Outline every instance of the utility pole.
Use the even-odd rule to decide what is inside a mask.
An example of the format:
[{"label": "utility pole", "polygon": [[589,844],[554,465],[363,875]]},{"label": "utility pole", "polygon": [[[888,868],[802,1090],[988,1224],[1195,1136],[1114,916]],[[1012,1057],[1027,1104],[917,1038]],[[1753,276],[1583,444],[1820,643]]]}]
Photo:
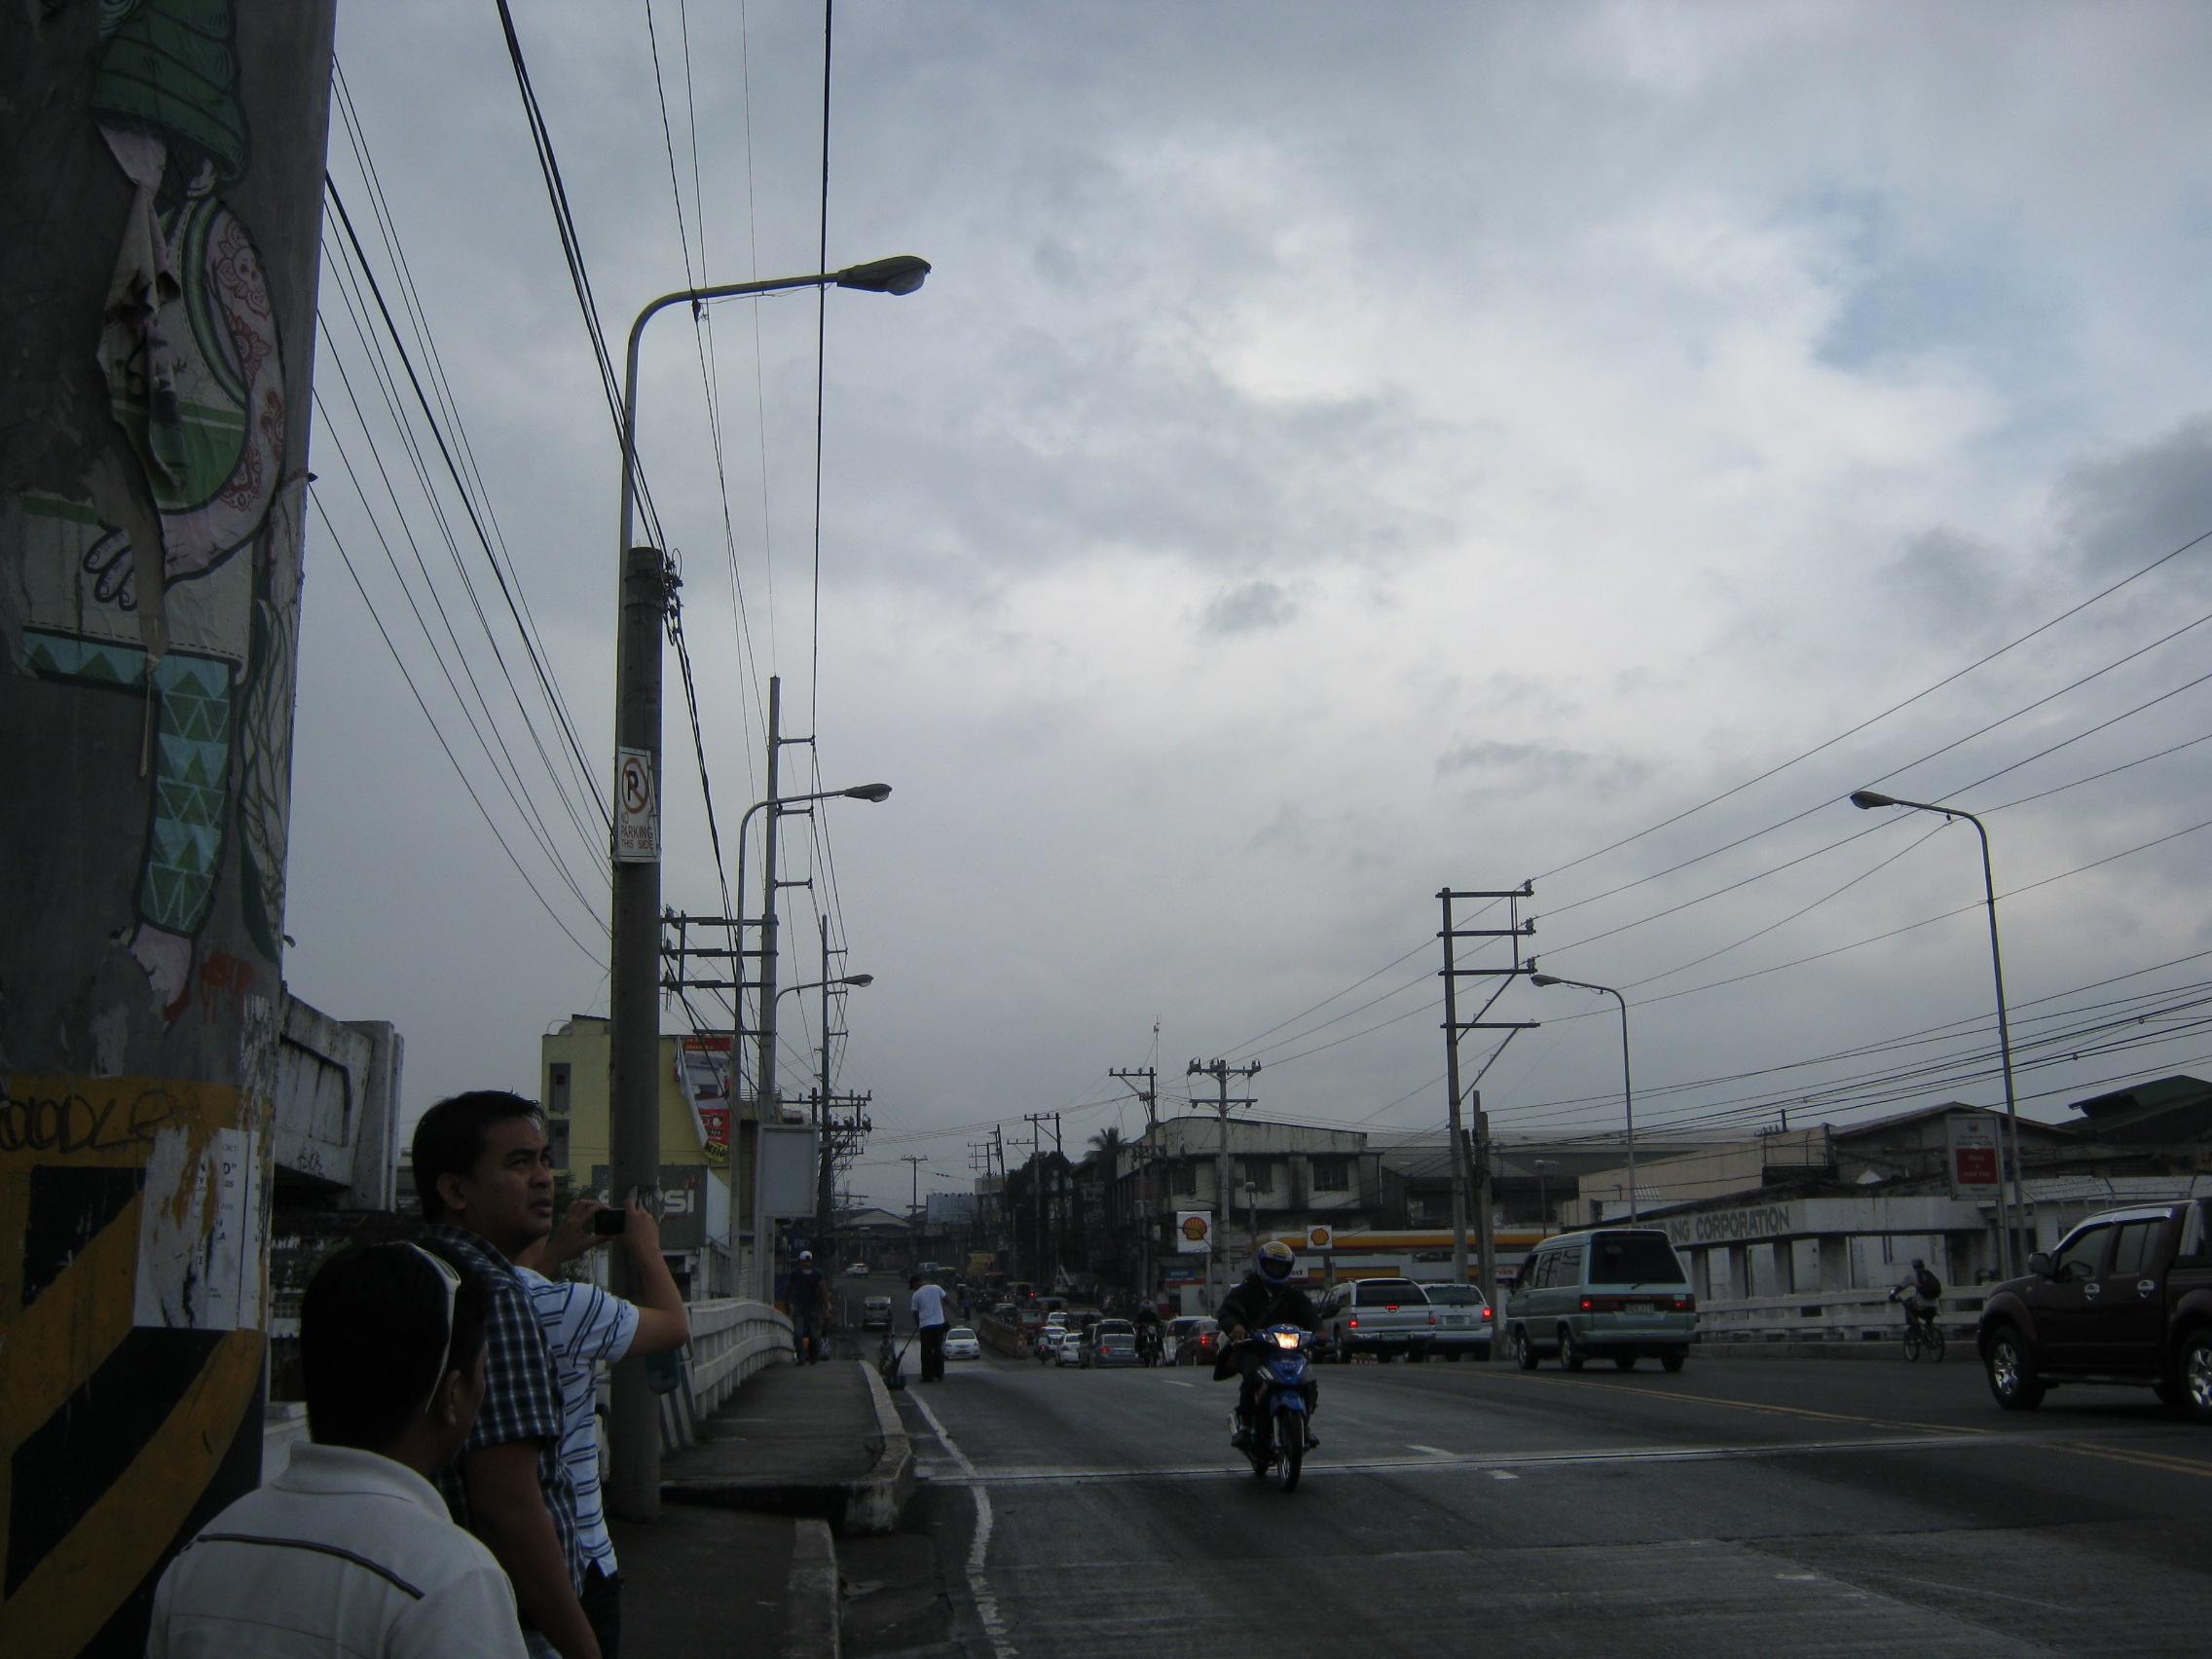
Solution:
[{"label": "utility pole", "polygon": [[913,1215],[919,1210],[918,1194],[918,1178],[919,1168],[929,1161],[920,1155],[901,1155],[901,1161],[909,1163],[910,1183],[909,1220],[910,1226]]},{"label": "utility pole", "polygon": [[[1255,1060],[1242,1067],[1231,1067],[1221,1057],[1204,1064],[1194,1058],[1187,1067],[1186,1075],[1210,1075],[1217,1084],[1217,1118],[1219,1128],[1216,1157],[1216,1212],[1209,1232],[1208,1283],[1209,1298],[1216,1307],[1227,1292],[1227,1261],[1222,1237],[1232,1223],[1231,1212],[1228,1143],[1228,1116],[1231,1105],[1254,1105],[1252,1096],[1232,1100],[1228,1092],[1228,1079],[1233,1076],[1248,1080],[1261,1072],[1261,1063]],[[1214,1284],[1216,1264],[1222,1266],[1224,1282],[1217,1294]]]},{"label": "utility pole", "polygon": [[[1132,1087],[1132,1091],[1145,1109],[1146,1128],[1142,1154],[1133,1161],[1142,1194],[1136,1208],[1138,1289],[1148,1305],[1154,1297],[1152,1252],[1155,1228],[1151,1205],[1149,1174],[1157,1149],[1152,1138],[1157,1124],[1158,1069],[1153,1065],[1140,1068],[1110,1068],[1110,1076]],[[1142,1088],[1134,1087],[1141,1080]]]},{"label": "utility pole", "polygon": [[822,962],[821,1060],[817,1105],[818,1162],[815,1227],[818,1252],[830,1241],[833,1227],[833,1164],[830,1119],[831,1078],[831,957],[842,949],[830,946],[828,917],[818,917]]},{"label": "utility pole", "polygon": [[[1506,1043],[1521,1029],[1532,1028],[1537,1022],[1493,1022],[1482,1019],[1514,977],[1533,973],[1533,962],[1523,963],[1518,940],[1534,933],[1535,921],[1519,917],[1519,902],[1533,896],[1532,881],[1527,881],[1514,890],[1438,890],[1442,923],[1444,999],[1447,1055],[1448,1124],[1453,1204],[1453,1281],[1464,1285],[1468,1278],[1468,1212],[1471,1187],[1478,1236],[1477,1280],[1487,1303],[1495,1309],[1495,1237],[1486,1117],[1479,1111],[1479,1094],[1472,1099],[1477,1143],[1470,1145],[1462,1116],[1459,1039],[1463,1030],[1504,1030]],[[1505,939],[1510,945],[1510,965],[1503,968],[1464,968],[1457,966],[1456,941],[1460,939]],[[1453,905],[1461,900],[1504,901],[1508,906],[1508,926],[1502,929],[1456,928]],[[1501,981],[1472,1021],[1458,1018],[1456,986],[1460,977],[1494,977]],[[1483,1069],[1503,1051],[1504,1042]]]},{"label": "utility pole", "polygon": [[[617,645],[616,794],[613,834],[609,984],[609,1164],[615,1203],[636,1194],[648,1200],[657,1193],[659,1162],[659,1002],[662,937],[659,808],[663,679],[663,643],[674,577],[661,549],[625,545]],[[614,1513],[636,1521],[659,1516],[660,1412],[642,1362],[613,1366],[608,1429],[610,1456],[609,1502]],[[640,1293],[629,1260],[616,1251],[612,1267],[615,1293],[633,1299]],[[623,540],[628,543],[631,467],[625,444]]]},{"label": "utility pole", "polygon": [[748,1185],[752,1211],[756,1299],[771,1302],[774,1282],[774,1227],[760,1212],[758,1129],[781,1121],[776,1059],[778,945],[778,895],[782,885],[777,876],[780,818],[788,812],[780,794],[780,749],[787,744],[812,742],[811,738],[785,738],[781,732],[781,677],[771,677],[769,683],[762,861],[763,865],[761,911],[758,922],[761,970],[758,1006],[753,1179]]},{"label": "utility pole", "polygon": [[[1041,1268],[1051,1283],[1056,1284],[1060,1263],[1058,1198],[1060,1170],[1051,1170],[1053,1214],[1048,1224],[1044,1182],[1049,1167],[1042,1155],[1041,1125],[1049,1119],[1054,1126],[1055,1154],[1064,1169],[1064,1153],[1061,1149],[1060,1113],[1024,1114],[1024,1120],[1032,1124],[1036,1175],[1035,1196],[1038,1206],[1038,1245]],[[1048,1253],[1047,1238],[1051,1240]]]}]

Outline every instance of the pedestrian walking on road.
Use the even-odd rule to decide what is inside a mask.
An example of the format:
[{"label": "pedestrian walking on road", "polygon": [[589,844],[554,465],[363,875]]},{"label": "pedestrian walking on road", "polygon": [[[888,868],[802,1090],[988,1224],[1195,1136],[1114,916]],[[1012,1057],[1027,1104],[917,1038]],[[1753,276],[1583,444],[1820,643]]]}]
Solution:
[{"label": "pedestrian walking on road", "polygon": [[826,1277],[814,1264],[811,1251],[802,1251],[787,1277],[786,1298],[793,1321],[797,1363],[813,1363],[824,1357],[823,1318],[829,1286]]},{"label": "pedestrian walking on road", "polygon": [[458,1459],[437,1481],[453,1518],[492,1548],[513,1584],[527,1648],[533,1659],[601,1659],[599,1643],[579,1600],[585,1563],[577,1533],[573,1484],[560,1454],[567,1427],[558,1372],[527,1288],[512,1263],[553,1231],[553,1181],[543,1121],[535,1102],[504,1091],[476,1091],[438,1102],[419,1122],[413,1140],[413,1164],[429,1238],[440,1241],[485,1278],[492,1297],[487,1320],[486,1399]]},{"label": "pedestrian walking on road", "polygon": [[619,1644],[621,1582],[615,1553],[603,1516],[596,1395],[599,1365],[677,1350],[689,1341],[687,1311],[663,1255],[656,1218],[632,1199],[626,1207],[621,1237],[640,1288],[640,1302],[634,1305],[589,1282],[547,1276],[608,1238],[595,1231],[595,1217],[612,1208],[593,1198],[577,1199],[547,1240],[517,1258],[517,1273],[525,1283],[559,1374],[565,1424],[560,1456],[574,1489],[578,1541],[586,1563],[578,1598],[606,1659],[616,1659]]},{"label": "pedestrian walking on road", "polygon": [[431,1478],[461,1451],[483,1401],[488,1287],[442,1245],[383,1244],[347,1250],[319,1268],[302,1299],[299,1339],[311,1440],[294,1443],[286,1466],[274,1480],[215,1515],[165,1571],[155,1591],[147,1659],[278,1659],[306,1653],[379,1655],[384,1659],[522,1659],[526,1652],[508,1578],[490,1549],[454,1523]]},{"label": "pedestrian walking on road", "polygon": [[947,1328],[945,1309],[945,1293],[941,1287],[915,1274],[910,1279],[910,1304],[921,1345],[921,1379],[923,1382],[941,1382],[944,1375],[943,1343]]}]

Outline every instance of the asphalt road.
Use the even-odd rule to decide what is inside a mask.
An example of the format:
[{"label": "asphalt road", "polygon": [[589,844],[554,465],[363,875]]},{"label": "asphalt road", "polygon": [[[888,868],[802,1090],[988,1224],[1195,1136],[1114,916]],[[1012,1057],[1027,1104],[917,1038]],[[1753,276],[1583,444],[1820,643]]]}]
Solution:
[{"label": "asphalt road", "polygon": [[1063,1371],[996,1357],[953,1366],[946,1382],[903,1396],[926,1482],[913,1520],[931,1537],[959,1649],[990,1659],[1381,1655],[1826,1655],[2204,1654],[2212,1651],[2212,1433],[2167,1418],[2143,1390],[2059,1388],[2037,1415],[1999,1413],[1968,1349],[1937,1369],[1884,1362],[1692,1360],[1684,1373],[1519,1371],[1504,1364],[1325,1366],[1315,1452],[1295,1493],[1254,1480],[1226,1443],[1234,1387],[1194,1370]]}]

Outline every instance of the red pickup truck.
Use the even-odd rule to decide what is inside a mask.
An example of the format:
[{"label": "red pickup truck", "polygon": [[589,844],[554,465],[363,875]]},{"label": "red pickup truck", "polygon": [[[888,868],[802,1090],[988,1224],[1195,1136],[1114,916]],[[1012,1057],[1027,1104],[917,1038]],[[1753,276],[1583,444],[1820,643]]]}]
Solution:
[{"label": "red pickup truck", "polygon": [[2016,1412],[2036,1409],[2051,1386],[2074,1382],[2150,1385],[2163,1403],[2200,1421],[2212,1423],[2212,1199],[2202,1198],[2114,1209],[2086,1218],[2050,1252],[2031,1255],[2028,1275],[1991,1287],[1979,1319],[1978,1347],[1998,1405]]}]

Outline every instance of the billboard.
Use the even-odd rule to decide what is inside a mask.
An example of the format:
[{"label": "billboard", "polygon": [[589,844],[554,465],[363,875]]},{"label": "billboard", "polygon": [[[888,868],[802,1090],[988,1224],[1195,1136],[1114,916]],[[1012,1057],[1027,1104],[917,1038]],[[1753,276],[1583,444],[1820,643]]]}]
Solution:
[{"label": "billboard", "polygon": [[2001,1181],[1997,1124],[1993,1116],[1955,1114],[1946,1119],[1947,1161],[1953,1198],[1966,1199],[1996,1197]]},{"label": "billboard", "polygon": [[1205,1211],[1179,1210],[1174,1214],[1175,1248],[1178,1253],[1207,1254],[1211,1251],[1212,1213]]},{"label": "billboard", "polygon": [[691,1109],[707,1163],[719,1169],[727,1166],[733,1071],[732,1038],[728,1033],[689,1035],[680,1038],[676,1059],[676,1080]]}]

